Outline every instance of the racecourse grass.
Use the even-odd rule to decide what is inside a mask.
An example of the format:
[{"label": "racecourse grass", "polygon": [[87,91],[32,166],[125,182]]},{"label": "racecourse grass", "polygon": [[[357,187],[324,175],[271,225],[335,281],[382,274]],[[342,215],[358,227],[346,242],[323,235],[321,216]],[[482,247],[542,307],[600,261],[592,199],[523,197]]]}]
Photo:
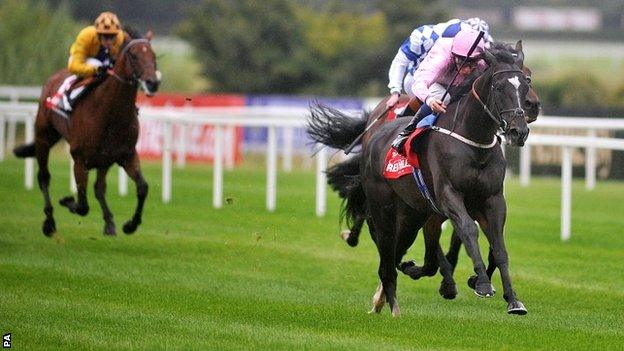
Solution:
[{"label": "racecourse grass", "polygon": [[[116,170],[110,174],[108,196],[119,232],[118,237],[103,237],[101,213],[90,184],[89,195],[91,211],[87,217],[76,217],[56,204],[55,213],[58,231],[52,239],[41,235],[42,198],[38,190],[23,189],[23,161],[11,157],[0,164],[0,333],[12,332],[13,350],[49,349],[225,349],[448,350],[468,349],[491,350],[624,350],[624,183],[599,182],[594,191],[586,191],[581,180],[574,182],[572,239],[564,244],[559,238],[560,183],[558,179],[533,179],[530,188],[521,188],[513,177],[506,183],[509,212],[506,237],[516,291],[530,312],[525,317],[507,315],[498,273],[493,281],[498,293],[493,299],[480,299],[464,284],[472,269],[462,249],[456,276],[460,295],[453,301],[443,300],[437,293],[440,276],[413,281],[400,273],[398,296],[403,315],[393,319],[386,307],[381,315],[367,315],[377,280],[377,254],[366,230],[357,249],[350,248],[337,237],[339,201],[331,192],[325,219],[314,216],[314,172],[295,171],[278,175],[277,209],[273,214],[265,211],[265,173],[263,165],[246,165],[225,174],[224,196],[230,200],[219,211],[211,208],[211,168],[194,164],[173,173],[173,200],[165,206],[160,200],[160,165],[144,162],[144,170],[151,187],[143,223],[135,235],[127,236],[120,231],[136,205],[131,184],[128,198],[119,197],[116,190]],[[52,196],[55,203],[68,192],[69,167],[63,156],[52,159]],[[420,235],[408,256],[422,263],[423,243]],[[447,227],[443,239],[446,246],[450,233]]]}]

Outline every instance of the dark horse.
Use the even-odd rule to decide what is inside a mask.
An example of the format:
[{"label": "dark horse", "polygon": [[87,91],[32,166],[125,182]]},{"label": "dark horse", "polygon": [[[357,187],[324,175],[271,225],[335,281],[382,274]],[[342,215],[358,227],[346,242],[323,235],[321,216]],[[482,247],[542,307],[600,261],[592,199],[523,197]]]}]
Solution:
[{"label": "dark horse", "polygon": [[[365,220],[364,212],[355,208],[358,204],[348,204],[354,201],[364,202],[364,196],[359,194],[361,186],[358,187],[359,177],[359,164],[361,161],[361,154],[354,154],[350,159],[334,165],[328,170],[328,183],[347,202],[343,215],[348,221],[348,229],[341,233],[341,237],[346,241],[348,245],[353,247],[357,246],[359,240],[359,236]],[[532,123],[537,120],[541,107],[541,103],[537,93],[531,84],[532,76],[532,72],[530,68],[523,64],[522,69],[528,82],[530,88],[524,100],[523,106],[526,113],[527,123]],[[388,114],[385,104],[386,99],[383,99],[367,116],[367,125],[382,114],[380,122],[385,122]],[[522,47],[521,42],[518,42],[515,47],[502,43],[496,43],[493,45],[499,49],[507,49],[511,53],[517,57],[518,53],[522,51]],[[457,244],[462,245],[458,237],[454,235],[450,251],[454,253],[459,251]],[[381,125],[379,122],[375,127],[371,128],[364,136],[363,140],[367,140]],[[409,100],[408,96],[402,95],[399,102],[403,103]],[[457,258],[453,259],[456,263]],[[353,199],[350,199],[350,194]]]},{"label": "dark horse", "polygon": [[[366,217],[365,197],[360,182],[359,167],[361,160],[361,154],[356,154],[352,158],[331,167],[328,171],[328,182],[332,187],[344,200],[341,215],[342,219],[347,219],[348,229],[340,233],[341,237],[352,247],[357,246],[360,233]],[[537,118],[540,111],[540,99],[530,83],[532,73],[530,69],[521,62],[517,62],[522,68],[530,88],[523,102],[526,115],[527,123],[533,123]],[[449,249],[446,256],[453,270],[457,264],[459,251],[461,247],[461,241],[457,233],[453,232]],[[380,121],[384,122],[387,115],[384,100],[368,115],[367,124],[369,124],[381,114],[385,114]],[[522,51],[522,45],[519,41],[515,47],[502,43],[495,43],[494,47],[498,50],[507,50],[517,58]],[[490,279],[496,267],[490,249],[487,272]],[[433,275],[438,266],[430,266],[422,272],[426,275]],[[364,137],[365,142],[382,124],[378,124],[377,128],[372,128]],[[469,286],[474,288],[475,275],[469,279]],[[407,97],[403,97],[401,101],[407,101]]]},{"label": "dark horse", "polygon": [[[379,312],[387,299],[394,315],[400,314],[396,294],[397,267],[413,278],[422,276],[421,268],[401,263],[401,259],[413,242],[419,229],[425,226],[426,262],[438,260],[443,279],[440,291],[443,296],[453,298],[456,293],[452,270],[439,245],[439,223],[449,217],[472,259],[477,279],[475,285],[475,294],[488,298],[494,294],[477,245],[477,227],[473,220],[479,221],[493,250],[493,256],[501,274],[509,313],[525,314],[526,310],[513,291],[508,269],[508,259],[503,238],[503,230],[506,214],[506,206],[502,191],[505,171],[505,162],[501,149],[496,142],[496,129],[502,128],[511,144],[521,146],[529,134],[521,99],[528,93],[528,82],[517,64],[523,57],[516,59],[507,51],[495,51],[484,55],[490,68],[472,83],[472,92],[450,105],[447,114],[441,116],[436,125],[441,132],[429,132],[420,141],[420,157],[424,179],[429,186],[440,214],[436,214],[418,190],[413,180],[407,177],[392,181],[384,179],[382,175],[384,158],[391,141],[408,121],[398,120],[385,124],[364,143],[360,168],[361,182],[365,195],[369,228],[380,253],[379,275],[381,283],[375,295],[373,311]],[[315,140],[327,145],[335,144],[341,133],[324,127],[342,125],[352,128],[341,131],[350,137],[354,130],[362,130],[367,119],[355,120],[343,115],[349,121],[326,123],[329,118],[340,118],[340,113],[328,113],[328,108],[317,108],[312,111],[309,127],[310,134]],[[476,146],[466,144],[461,137],[469,139]],[[452,135],[441,133],[444,129],[454,131]],[[430,222],[438,228],[428,228]]]},{"label": "dark horse", "polygon": [[77,201],[71,195],[60,200],[60,204],[66,207],[73,213],[84,216],[89,212],[87,193],[88,171],[97,168],[97,176],[94,186],[95,195],[101,206],[105,223],[104,234],[115,235],[116,231],[113,216],[105,200],[106,183],[105,179],[108,169],[116,163],[123,167],[129,176],[136,183],[138,202],[134,215],[122,228],[126,234],[134,233],[141,221],[143,207],[149,186],[141,174],[139,158],[135,148],[139,133],[138,112],[135,105],[138,85],[141,85],[148,95],[152,95],[158,90],[159,80],[156,68],[156,58],[151,46],[151,31],[144,38],[129,38],[128,34],[113,70],[109,70],[109,75],[75,106],[70,121],[59,116],[45,106],[45,99],[56,92],[59,86],[70,73],[65,69],[54,74],[44,85],[35,124],[35,142],[17,147],[13,152],[19,157],[36,157],[39,166],[38,177],[39,186],[44,196],[45,203],[44,212],[46,217],[42,227],[44,235],[51,236],[56,230],[53,209],[49,194],[50,174],[48,168],[48,158],[51,147],[62,138],[68,140],[71,155],[75,163],[73,170],[77,185]]}]

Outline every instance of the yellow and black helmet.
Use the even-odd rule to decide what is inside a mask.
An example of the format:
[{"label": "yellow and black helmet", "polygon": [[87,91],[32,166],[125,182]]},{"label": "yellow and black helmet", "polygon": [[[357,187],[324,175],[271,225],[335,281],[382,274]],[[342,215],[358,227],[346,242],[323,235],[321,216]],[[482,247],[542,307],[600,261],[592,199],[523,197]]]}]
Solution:
[{"label": "yellow and black helmet", "polygon": [[121,26],[119,21],[117,17],[114,13],[110,12],[102,12],[97,18],[94,23],[94,25],[98,34],[118,34],[121,30]]}]

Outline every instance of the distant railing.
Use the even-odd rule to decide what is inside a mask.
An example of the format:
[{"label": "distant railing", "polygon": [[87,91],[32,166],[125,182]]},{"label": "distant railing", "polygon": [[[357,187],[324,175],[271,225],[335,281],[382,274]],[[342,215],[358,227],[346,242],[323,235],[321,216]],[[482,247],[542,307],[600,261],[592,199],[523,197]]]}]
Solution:
[{"label": "distant railing", "polygon": [[[172,166],[172,125],[177,124],[202,124],[215,126],[216,130],[214,142],[215,154],[213,172],[213,205],[216,209],[223,206],[223,129],[232,126],[259,126],[268,128],[268,139],[266,152],[267,166],[266,208],[271,211],[276,209],[277,142],[277,128],[305,127],[307,110],[303,108],[251,107],[229,107],[227,108],[141,108],[140,119],[163,121],[162,190],[162,201],[166,203],[171,200]],[[589,131],[589,136],[570,136],[539,134],[531,134],[521,154],[521,184],[528,185],[530,172],[530,147],[538,145],[562,146],[562,189],[561,212],[561,240],[569,240],[571,231],[571,198],[572,166],[571,149],[576,148],[587,148],[588,159],[586,163],[588,177],[595,177],[595,161],[591,155],[597,149],[624,150],[624,139],[596,137],[595,131],[604,129],[609,130],[624,130],[624,119],[573,118],[541,116],[533,126],[545,128],[551,127],[584,129]],[[34,118],[37,108],[37,104],[11,103],[0,103],[0,161],[4,156],[4,126],[7,119],[25,123],[26,142],[34,140]],[[326,207],[326,180],[327,150],[323,148],[316,154],[316,214],[323,217]],[[33,184],[33,159],[27,159],[25,166],[25,186],[31,190]],[[120,169],[120,194],[127,194],[125,173]],[[595,183],[595,178],[590,183]]]}]

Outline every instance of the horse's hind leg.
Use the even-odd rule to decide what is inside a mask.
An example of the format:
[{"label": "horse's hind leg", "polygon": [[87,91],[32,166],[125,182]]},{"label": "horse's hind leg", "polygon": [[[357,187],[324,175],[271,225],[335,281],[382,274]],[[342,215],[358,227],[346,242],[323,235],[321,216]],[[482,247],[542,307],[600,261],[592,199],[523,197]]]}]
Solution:
[{"label": "horse's hind leg", "polygon": [[359,240],[359,236],[361,232],[365,220],[362,216],[355,219],[355,220],[352,226],[348,229],[341,232],[341,237],[349,246],[354,247],[358,245]]},{"label": "horse's hind leg", "polygon": [[434,276],[437,272],[439,266],[438,263],[438,255],[439,239],[441,231],[439,225],[439,221],[436,221],[434,217],[430,217],[425,224],[426,219],[418,221],[417,229],[425,225],[424,232],[425,230],[425,256],[423,266],[416,266],[413,261],[402,263],[399,269],[412,278],[416,280],[424,276]]},{"label": "horse's hind leg", "polygon": [[372,310],[368,313],[380,313],[384,306],[386,302],[386,296],[385,291],[384,291],[382,282],[380,282],[376,290],[372,300],[373,306]]},{"label": "horse's hind leg", "polygon": [[51,147],[60,139],[60,135],[51,129],[47,135],[47,139],[42,139],[38,138],[36,142],[36,156],[38,164],[38,181],[39,187],[43,194],[45,203],[44,207],[44,211],[46,218],[43,223],[42,228],[44,235],[51,236],[56,230],[55,221],[53,215],[53,208],[49,194],[49,186],[51,177],[48,166],[49,152]]},{"label": "horse's hind leg", "polygon": [[105,195],[106,191],[106,176],[108,171],[108,167],[103,168],[98,168],[96,181],[94,184],[94,192],[97,199],[101,207],[103,214],[103,218],[105,222],[104,231],[104,235],[116,235],[116,231],[112,213],[111,212],[106,201]]},{"label": "horse's hind leg", "polygon": [[450,244],[449,249],[446,255],[446,259],[450,264],[454,273],[458,260],[458,257],[462,242],[460,238],[455,229],[454,229],[450,240]]},{"label": "horse's hind leg", "polygon": [[396,260],[396,253],[397,241],[396,234],[394,230],[395,226],[394,220],[386,213],[392,213],[393,209],[388,206],[381,206],[377,205],[375,209],[371,209],[372,214],[372,218],[374,218],[375,242],[377,246],[380,257],[380,262],[378,272],[381,282],[383,291],[390,306],[392,315],[396,317],[400,315],[400,310],[396,294],[397,279]]},{"label": "horse's hind leg", "polygon": [[81,159],[74,159],[75,161],[73,169],[77,187],[77,202],[72,195],[62,198],[59,202],[61,205],[67,207],[71,213],[77,214],[81,216],[86,216],[89,211],[89,207],[87,199],[88,170]]},{"label": "horse's hind leg", "polygon": [[141,223],[142,219],[142,213],[145,200],[148,193],[148,184],[143,177],[140,168],[140,162],[136,151],[130,158],[121,164],[121,165],[129,176],[136,184],[137,198],[138,201],[136,209],[132,219],[125,223],[123,227],[124,233],[131,234],[135,232],[137,228]]},{"label": "horse's hind leg", "polygon": [[500,271],[504,294],[502,295],[508,304],[507,310],[509,314],[516,314],[523,315],[528,312],[522,302],[518,300],[512,286],[508,265],[508,256],[504,241],[503,233],[506,216],[506,205],[502,194],[488,199],[484,205],[483,218],[480,218],[480,224],[490,244],[494,259]]}]

